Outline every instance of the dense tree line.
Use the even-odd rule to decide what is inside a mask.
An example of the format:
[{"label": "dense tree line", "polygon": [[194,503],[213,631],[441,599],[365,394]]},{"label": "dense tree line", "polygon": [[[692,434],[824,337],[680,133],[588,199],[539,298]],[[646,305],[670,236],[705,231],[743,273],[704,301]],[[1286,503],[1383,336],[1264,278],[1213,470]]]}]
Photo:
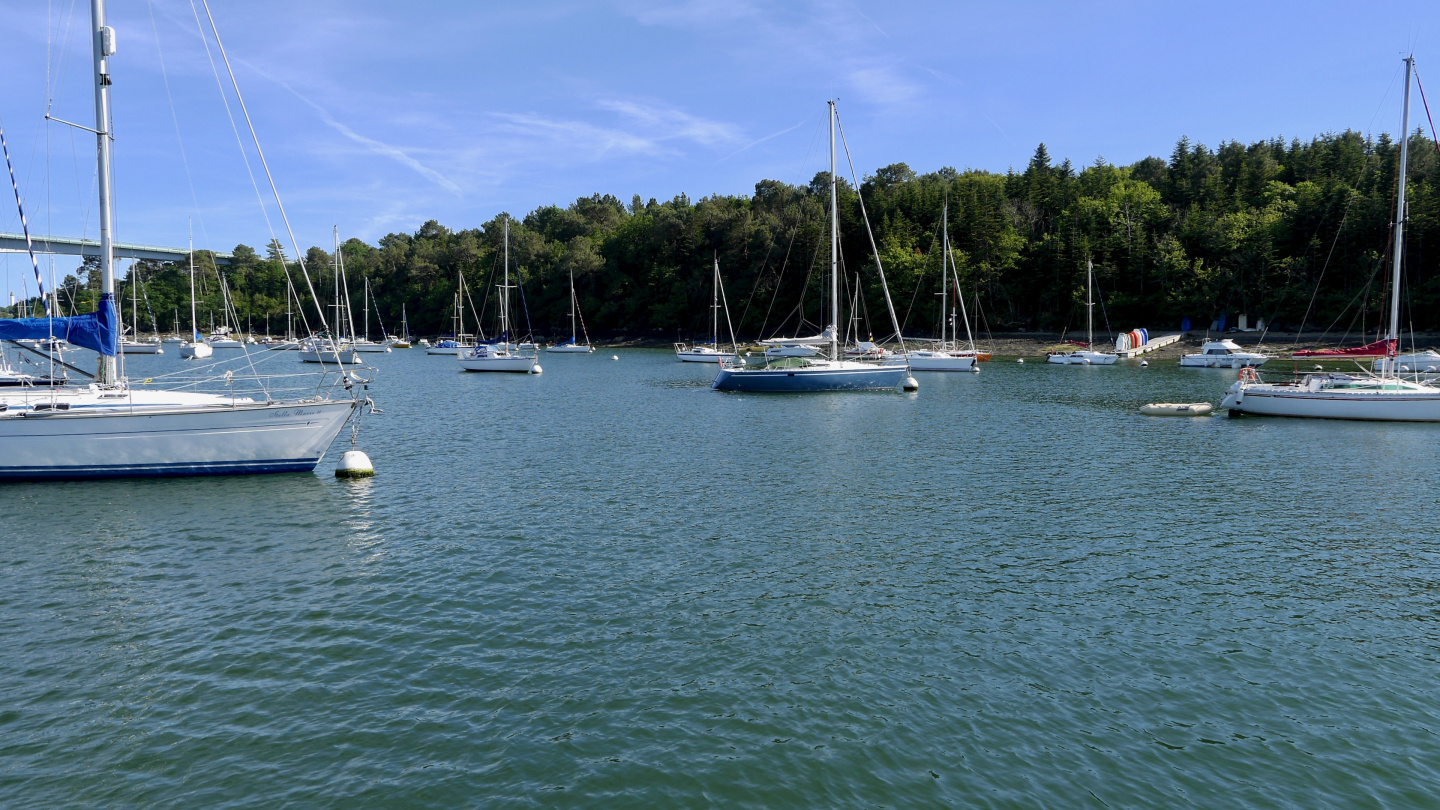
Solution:
[{"label": "dense tree line", "polygon": [[[1311,139],[1223,143],[1215,150],[1181,139],[1167,160],[1151,156],[1132,165],[1054,163],[1042,143],[1024,170],[1005,173],[948,169],[918,175],[903,163],[880,168],[860,184],[840,183],[841,238],[847,321],[853,304],[877,338],[891,333],[860,204],[862,199],[906,334],[933,334],[938,325],[939,221],[948,200],[950,237],[965,299],[992,330],[1083,328],[1086,261],[1093,261],[1102,308],[1096,315],[1116,328],[1176,328],[1187,316],[1201,330],[1222,313],[1245,314],[1282,328],[1317,327],[1356,337],[1377,327],[1385,303],[1399,144],[1349,131]],[[568,334],[571,274],[590,334],[690,338],[708,331],[712,260],[719,261],[736,330],[747,337],[790,334],[822,324],[820,274],[828,264],[828,174],[802,187],[765,179],[749,195],[624,202],[599,193],[564,207],[545,206],[511,222],[511,273],[521,281],[512,305],[519,330],[553,338]],[[458,278],[464,274],[467,330],[494,334],[504,216],[473,229],[451,230],[431,220],[415,232],[390,234],[374,245],[351,239],[341,247],[358,327],[363,278],[372,289],[371,332],[378,335],[377,312],[391,333],[398,331],[402,305],[417,336],[449,332]],[[1411,140],[1403,321],[1417,329],[1440,328],[1440,252],[1430,249],[1440,238],[1440,162],[1434,142],[1417,132]],[[262,254],[240,245],[232,265],[220,267],[242,325],[283,333],[288,293],[277,245]],[[186,321],[188,284],[185,265],[139,263],[145,295],[162,331],[170,331],[175,311]],[[201,324],[223,311],[217,268],[201,253]],[[312,246],[305,259],[324,304],[330,304],[332,255]],[[302,288],[308,322],[318,324],[315,304]]]}]

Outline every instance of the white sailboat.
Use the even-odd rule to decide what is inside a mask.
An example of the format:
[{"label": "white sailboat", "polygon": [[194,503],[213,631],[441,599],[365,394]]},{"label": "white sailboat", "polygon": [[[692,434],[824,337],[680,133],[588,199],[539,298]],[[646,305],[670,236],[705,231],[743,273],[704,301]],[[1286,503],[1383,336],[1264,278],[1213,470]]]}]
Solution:
[{"label": "white sailboat", "polygon": [[[712,283],[712,319],[711,342],[707,344],[686,344],[680,341],[674,344],[676,356],[682,362],[718,363],[724,361],[745,364],[745,360],[738,355],[734,349],[735,344],[732,325],[731,332],[731,352],[724,352],[719,349],[718,317],[722,307],[721,298],[723,291],[717,255],[714,259]],[[725,315],[729,326],[728,308]]]},{"label": "white sailboat", "polygon": [[[126,337],[121,342],[121,350],[123,354],[131,355],[148,354],[164,354],[158,332],[151,341],[143,341]],[[139,276],[138,267],[132,263],[130,278],[130,283],[132,295],[132,318],[129,330],[137,339],[139,335],[138,318]],[[147,312],[149,306],[147,297]]]},{"label": "white sailboat", "polygon": [[105,21],[104,0],[90,0],[93,48],[100,244],[101,296],[94,314],[0,322],[0,331],[19,337],[41,338],[49,334],[66,334],[72,342],[100,353],[95,383],[81,387],[22,388],[0,393],[0,479],[54,479],[306,471],[313,470],[345,423],[364,401],[355,397],[333,399],[313,387],[307,395],[292,400],[130,386],[120,371],[112,237],[114,223],[110,133],[110,58],[115,52],[115,34]]},{"label": "white sailboat", "polygon": [[1093,350],[1094,342],[1093,317],[1094,298],[1093,285],[1093,263],[1087,258],[1087,343],[1086,348],[1071,351],[1051,352],[1046,359],[1050,364],[1073,365],[1112,365],[1118,360],[1118,354]]},{"label": "white sailboat", "polygon": [[500,332],[497,340],[491,343],[479,342],[472,348],[460,351],[457,357],[462,370],[477,372],[510,372],[540,374],[542,369],[538,362],[538,355],[532,352],[523,351],[510,345],[509,290],[515,287],[509,283],[508,260],[508,249],[509,221],[508,216],[505,221],[504,281],[500,284],[499,326]]},{"label": "white sailboat", "polygon": [[408,327],[408,320],[405,309],[405,305],[402,302],[402,329],[400,335],[387,338],[386,343],[393,348],[402,348],[407,349],[412,347],[411,336]]},{"label": "white sailboat", "polygon": [[1395,213],[1389,328],[1378,373],[1311,373],[1294,382],[1264,383],[1253,369],[1242,369],[1239,379],[1228,390],[1221,405],[1233,415],[1242,414],[1381,421],[1440,421],[1440,388],[1419,380],[1402,378],[1398,360],[1400,295],[1405,224],[1407,219],[1406,198],[1409,135],[1408,124],[1411,77],[1415,59],[1405,57],[1405,81]]},{"label": "white sailboat", "polygon": [[343,266],[338,239],[338,226],[333,227],[334,253],[332,259],[334,302],[329,308],[334,309],[335,329],[334,334],[325,333],[312,335],[299,343],[298,358],[300,362],[345,365],[358,365],[359,361],[353,342],[353,323],[349,323],[351,339],[345,336],[342,325],[348,323],[350,313],[348,296],[342,295]]},{"label": "white sailboat", "polygon": [[209,343],[202,339],[198,330],[195,291],[195,270],[193,244],[193,235],[188,246],[191,315],[191,340],[182,342],[178,348],[179,356],[183,359],[204,359],[213,356],[213,350]]},{"label": "white sailboat", "polygon": [[[830,131],[830,271],[831,281],[828,335],[828,355],[821,357],[783,358],[775,361],[767,357],[764,365],[752,367],[721,361],[711,387],[716,390],[762,393],[790,393],[856,390],[895,389],[903,383],[913,384],[907,363],[883,364],[843,359],[838,338],[839,307],[839,256],[838,199],[836,165],[836,108],[833,100],[828,103]],[[895,325],[897,337],[899,333],[898,321]],[[896,320],[891,306],[892,323]],[[888,287],[885,295],[889,304]]]},{"label": "white sailboat", "polygon": [[391,349],[389,342],[378,342],[370,340],[368,336],[369,294],[369,284],[367,275],[364,279],[364,299],[363,320],[362,324],[363,330],[362,334],[356,337],[353,342],[354,349],[358,352],[367,353],[389,353]]},{"label": "white sailboat", "polygon": [[[954,266],[948,235],[948,200],[942,210],[941,292],[941,336],[934,348],[925,349],[917,348],[905,353],[912,371],[977,371],[978,353],[975,348],[967,316],[963,311],[964,304],[959,285],[958,270]],[[962,347],[958,340],[957,314],[951,301],[948,281],[952,270],[955,274],[955,299],[959,303],[967,334],[967,345]]]},{"label": "white sailboat", "polygon": [[[545,348],[548,353],[592,353],[594,349],[588,338],[588,333],[584,329],[583,318],[579,317],[578,297],[574,285],[573,266],[569,273],[570,299],[571,310],[570,315],[572,326],[572,336],[567,342]],[[576,330],[577,317],[585,339],[583,343],[579,342]],[[521,348],[532,348],[527,345]]]},{"label": "white sailboat", "polygon": [[426,348],[426,355],[449,356],[457,356],[475,346],[474,336],[464,332],[464,299],[467,293],[462,270],[457,270],[457,286],[452,306],[452,333],[450,337],[441,336],[432,346],[423,338],[419,344]]}]

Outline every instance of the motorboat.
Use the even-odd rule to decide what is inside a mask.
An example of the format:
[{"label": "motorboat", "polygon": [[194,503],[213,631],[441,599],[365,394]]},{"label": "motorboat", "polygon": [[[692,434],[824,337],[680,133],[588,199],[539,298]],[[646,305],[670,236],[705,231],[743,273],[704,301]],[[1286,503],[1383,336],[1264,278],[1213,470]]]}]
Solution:
[{"label": "motorboat", "polygon": [[1403,354],[1397,354],[1393,361],[1383,358],[1375,359],[1372,363],[1372,371],[1379,372],[1385,370],[1387,362],[1392,363],[1394,370],[1400,373],[1423,374],[1433,374],[1440,373],[1440,353],[1433,350],[1426,350],[1422,352]]},{"label": "motorboat", "polygon": [[[1181,367],[1221,368],[1234,369],[1248,367],[1259,367],[1272,358],[1264,354],[1246,351],[1230,339],[1205,341],[1199,353],[1183,355],[1179,363]],[[1436,361],[1440,361],[1439,354]]]}]

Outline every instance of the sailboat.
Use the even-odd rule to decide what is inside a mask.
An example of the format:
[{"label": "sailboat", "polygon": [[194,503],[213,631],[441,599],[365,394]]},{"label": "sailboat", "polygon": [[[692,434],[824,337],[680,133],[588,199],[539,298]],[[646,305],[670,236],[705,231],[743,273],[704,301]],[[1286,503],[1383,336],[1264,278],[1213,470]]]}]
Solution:
[{"label": "sailboat", "polygon": [[112,236],[114,225],[110,130],[111,77],[108,62],[114,53],[115,33],[106,23],[103,0],[92,0],[90,7],[95,96],[96,172],[100,245],[101,293],[95,313],[71,316],[0,320],[0,337],[16,339],[65,335],[68,341],[100,354],[94,382],[86,386],[22,388],[0,394],[0,480],[51,479],[313,471],[343,426],[366,400],[355,395],[333,400],[323,388],[310,389],[298,399],[253,398],[235,392],[211,394],[189,388],[170,390],[147,385],[133,388],[121,372]]},{"label": "sailboat", "polygon": [[1093,315],[1094,300],[1093,281],[1093,262],[1087,258],[1087,340],[1085,348],[1071,351],[1051,352],[1046,361],[1053,364],[1072,365],[1112,365],[1118,360],[1118,355],[1114,353],[1096,351],[1091,348],[1094,344]]},{"label": "sailboat", "polygon": [[463,352],[474,347],[473,336],[464,332],[464,299],[468,293],[462,271],[457,269],[457,286],[452,305],[452,335],[448,337],[442,335],[434,345],[428,345],[423,339],[420,344],[426,347],[426,355],[441,355],[458,356]]},{"label": "sailboat", "polygon": [[[157,332],[153,339],[148,341],[126,338],[121,341],[121,351],[125,354],[163,354],[163,348]],[[139,334],[138,319],[139,276],[138,267],[133,263],[131,268],[132,316],[130,331],[138,338]],[[149,306],[147,297],[147,312]]]},{"label": "sailboat", "polygon": [[209,343],[202,339],[198,330],[195,291],[195,271],[193,243],[192,235],[187,251],[189,259],[189,276],[191,313],[190,330],[192,339],[181,343],[178,350],[181,359],[204,359],[213,356],[213,350]]},{"label": "sailboat", "polygon": [[393,348],[403,348],[407,349],[412,347],[411,336],[408,327],[408,320],[405,310],[405,306],[402,302],[402,328],[400,336],[390,337],[385,342]]},{"label": "sailboat", "polygon": [[[976,371],[978,358],[959,286],[958,271],[954,265],[948,237],[948,200],[942,211],[941,300],[941,331],[939,340],[933,349],[917,349],[907,352],[907,358],[913,371]],[[955,298],[961,308],[960,316],[964,321],[967,334],[967,346],[962,348],[959,343],[955,309],[950,297],[948,282],[952,270],[955,274]]]},{"label": "sailboat", "polygon": [[[674,344],[676,356],[682,362],[718,363],[724,361],[737,361],[742,365],[746,364],[744,359],[739,357],[735,350],[732,326],[732,352],[721,352],[719,348],[718,317],[722,306],[721,301],[722,288],[717,255],[714,259],[712,279],[712,319],[711,342],[707,344],[686,344],[680,341]],[[727,325],[730,323],[727,311]]]},{"label": "sailboat", "polygon": [[[578,297],[574,285],[574,275],[572,266],[569,273],[570,299],[571,310],[570,317],[572,324],[572,336],[568,341],[546,348],[547,353],[592,353],[594,350],[588,338],[588,333],[584,329],[583,318],[579,317]],[[581,331],[585,333],[585,340],[583,344],[579,342],[576,330],[577,317],[579,321]]]},{"label": "sailboat", "polygon": [[376,342],[369,339],[368,334],[368,321],[370,297],[368,275],[364,280],[363,334],[354,338],[353,345],[355,350],[364,353],[390,353],[391,348],[388,342]]},{"label": "sailboat", "polygon": [[1294,382],[1264,383],[1253,368],[1242,369],[1220,405],[1234,415],[1242,414],[1383,421],[1440,421],[1440,389],[1425,382],[1403,379],[1397,352],[1399,344],[1400,291],[1404,241],[1409,136],[1408,121],[1413,56],[1405,57],[1405,81],[1395,213],[1389,330],[1381,345],[1326,353],[1312,352],[1307,356],[1359,356],[1378,347],[1384,353],[1377,373],[1311,373]]},{"label": "sailboat", "polygon": [[500,291],[499,316],[499,336],[494,342],[479,342],[472,348],[461,350],[457,357],[462,370],[480,372],[511,372],[540,374],[542,370],[536,354],[512,348],[508,341],[510,336],[509,305],[509,290],[515,287],[509,283],[508,256],[509,220],[507,215],[505,222],[504,280],[498,287]]},{"label": "sailboat", "polygon": [[735,362],[719,361],[718,374],[711,384],[714,390],[765,393],[893,389],[904,383],[911,384],[908,365],[904,363],[884,364],[842,359],[837,326],[839,319],[839,243],[836,138],[836,106],[833,100],[828,102],[830,134],[830,323],[826,330],[828,354],[821,356],[773,359],[767,356],[764,365],[751,367]]},{"label": "sailboat", "polygon": [[[335,311],[335,334],[313,334],[299,344],[299,362],[326,364],[358,365],[359,361],[352,340],[347,340],[342,333],[341,326],[350,320],[350,311],[348,297],[341,294],[343,266],[338,239],[338,226],[333,227],[334,252],[332,266],[334,277],[334,303],[329,307]],[[354,331],[352,322],[349,331],[352,337]]]}]

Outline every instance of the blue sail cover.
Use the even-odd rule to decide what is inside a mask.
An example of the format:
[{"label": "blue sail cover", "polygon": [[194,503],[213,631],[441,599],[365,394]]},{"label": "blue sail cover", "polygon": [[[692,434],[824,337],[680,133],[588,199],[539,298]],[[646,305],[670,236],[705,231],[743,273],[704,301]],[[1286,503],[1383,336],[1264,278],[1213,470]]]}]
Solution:
[{"label": "blue sail cover", "polygon": [[62,339],[76,346],[93,350],[105,356],[116,356],[118,352],[118,318],[112,295],[102,295],[97,311],[90,314],[65,317],[43,318],[0,319],[0,339],[11,340],[42,340],[54,337]]}]

